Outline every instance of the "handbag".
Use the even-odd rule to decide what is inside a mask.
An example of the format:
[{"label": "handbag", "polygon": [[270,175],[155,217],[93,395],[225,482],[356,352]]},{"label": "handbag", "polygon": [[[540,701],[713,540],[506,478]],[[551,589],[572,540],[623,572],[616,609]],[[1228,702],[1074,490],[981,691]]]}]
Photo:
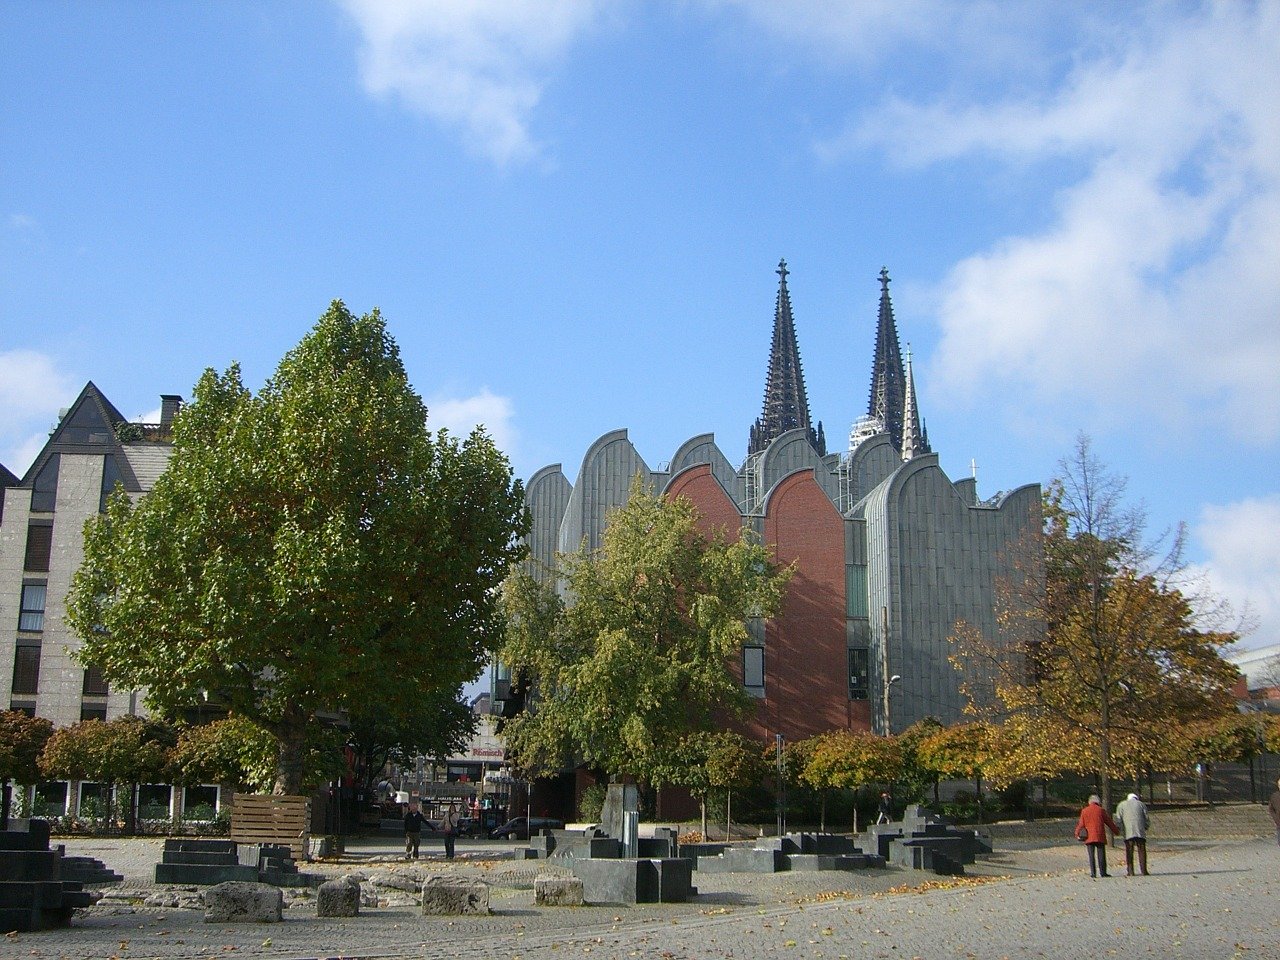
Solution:
[{"label": "handbag", "polygon": [[1088,830],[1085,826],[1081,825],[1076,828],[1076,837],[1079,841],[1084,842],[1088,840]]}]

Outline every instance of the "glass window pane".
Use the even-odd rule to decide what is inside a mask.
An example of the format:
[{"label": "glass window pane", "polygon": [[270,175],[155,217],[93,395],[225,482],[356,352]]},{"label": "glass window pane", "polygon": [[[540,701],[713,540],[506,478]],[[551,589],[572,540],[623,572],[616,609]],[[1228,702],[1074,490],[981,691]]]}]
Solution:
[{"label": "glass window pane", "polygon": [[19,630],[33,632],[42,630],[47,588],[45,584],[24,584],[22,588]]}]

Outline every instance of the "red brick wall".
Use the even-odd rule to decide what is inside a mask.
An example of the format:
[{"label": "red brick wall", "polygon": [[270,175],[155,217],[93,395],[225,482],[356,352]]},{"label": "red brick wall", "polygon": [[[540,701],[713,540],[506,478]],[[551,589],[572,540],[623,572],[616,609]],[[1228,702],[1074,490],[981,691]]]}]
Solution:
[{"label": "red brick wall", "polygon": [[[764,526],[765,542],[773,547],[779,564],[798,564],[785,598],[781,616],[766,628],[766,697],[742,732],[767,742],[780,731],[789,742],[837,728],[870,729],[870,704],[848,701],[845,619],[845,568],[844,521],[809,470],[785,478],[771,494]],[[708,535],[715,529],[737,531],[743,520],[736,507],[705,465],[701,464],[677,475],[666,490],[669,496],[687,496],[702,513],[701,527]],[[733,662],[734,674],[741,677],[741,661]]]},{"label": "red brick wall", "polygon": [[766,697],[758,712],[752,733],[769,739],[779,732],[790,742],[838,728],[869,728],[868,704],[849,702],[847,680],[844,520],[818,484],[811,470],[787,476],[769,495],[764,527],[765,542],[773,545],[779,564],[796,564],[780,616],[766,627]]}]

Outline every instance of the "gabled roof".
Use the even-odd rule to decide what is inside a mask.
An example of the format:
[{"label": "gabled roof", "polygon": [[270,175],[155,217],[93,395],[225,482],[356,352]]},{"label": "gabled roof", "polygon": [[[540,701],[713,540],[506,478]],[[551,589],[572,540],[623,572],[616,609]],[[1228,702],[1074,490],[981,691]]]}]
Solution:
[{"label": "gabled roof", "polygon": [[128,492],[140,492],[142,488],[116,434],[116,426],[127,419],[101,392],[91,380],[85,386],[54,429],[48,441],[26,472],[18,486],[27,489],[32,489],[36,478],[54,454],[109,455],[114,457],[121,481]]}]

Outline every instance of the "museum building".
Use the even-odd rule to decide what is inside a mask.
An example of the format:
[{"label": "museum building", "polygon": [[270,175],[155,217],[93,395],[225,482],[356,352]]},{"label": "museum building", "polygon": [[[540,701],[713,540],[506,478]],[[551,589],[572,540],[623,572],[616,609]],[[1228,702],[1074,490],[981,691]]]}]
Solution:
[{"label": "museum building", "polygon": [[[533,520],[526,569],[535,576],[554,577],[555,555],[599,547],[610,510],[625,504],[635,476],[656,491],[693,501],[706,531],[752,529],[784,565],[796,564],[781,613],[773,621],[750,623],[750,639],[735,667],[758,707],[743,733],[765,740],[798,740],[838,728],[894,733],[927,716],[949,723],[961,719],[964,706],[948,638],[960,620],[994,636],[998,581],[1019,572],[1018,552],[1036,543],[1041,527],[1041,488],[1033,483],[980,500],[973,477],[952,481],[940,468],[918,410],[910,355],[903,360],[885,270],[879,276],[881,288],[866,412],[853,422],[847,450],[827,453],[824,426],[811,421],[784,260],[781,264],[762,414],[749,428],[747,459],[735,468],[708,433],[694,436],[676,450],[667,464],[651,468],[621,429],[606,433],[588,448],[572,484],[557,463],[539,470],[527,482],[526,498]],[[520,699],[500,664],[494,673],[494,709],[509,715]]]}]

